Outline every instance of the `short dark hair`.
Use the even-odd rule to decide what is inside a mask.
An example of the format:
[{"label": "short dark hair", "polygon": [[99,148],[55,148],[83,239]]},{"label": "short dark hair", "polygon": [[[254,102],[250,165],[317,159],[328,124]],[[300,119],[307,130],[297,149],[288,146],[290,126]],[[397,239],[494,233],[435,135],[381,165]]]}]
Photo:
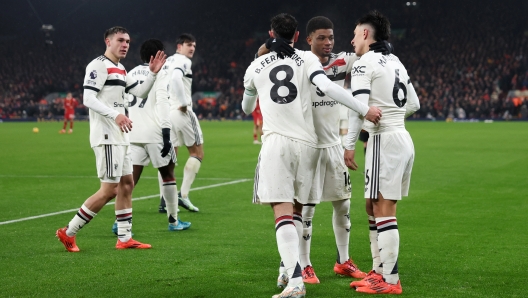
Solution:
[{"label": "short dark hair", "polygon": [[293,38],[297,30],[298,24],[297,20],[291,15],[286,13],[282,13],[277,15],[271,19],[271,29],[278,35],[277,37],[283,38],[289,40]]},{"label": "short dark hair", "polygon": [[192,35],[188,33],[184,33],[180,35],[176,41],[177,46],[178,44],[183,45],[184,43],[195,42],[196,42],[196,38]]},{"label": "short dark hair", "polygon": [[309,35],[317,30],[322,29],[334,29],[334,27],[332,21],[326,17],[322,16],[316,16],[309,20],[306,27],[306,35],[309,36]]},{"label": "short dark hair", "polygon": [[156,55],[158,51],[164,51],[164,46],[162,42],[160,40],[156,39],[149,39],[142,43],[140,50],[140,56],[142,61],[146,63],[150,63],[150,57]]},{"label": "short dark hair", "polygon": [[367,14],[356,21],[356,25],[369,24],[374,28],[374,40],[378,41],[385,40],[389,40],[391,32],[389,20],[377,10],[373,10]]},{"label": "short dark hair", "polygon": [[108,37],[117,33],[124,33],[129,34],[128,30],[126,28],[119,26],[114,26],[114,27],[107,29],[104,34],[104,39],[108,38]]}]

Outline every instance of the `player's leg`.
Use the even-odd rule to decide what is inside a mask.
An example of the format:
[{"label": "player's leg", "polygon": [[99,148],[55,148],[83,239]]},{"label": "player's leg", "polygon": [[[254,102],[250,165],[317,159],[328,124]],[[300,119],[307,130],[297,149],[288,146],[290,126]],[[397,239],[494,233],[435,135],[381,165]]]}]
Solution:
[{"label": "player's leg", "polygon": [[189,198],[189,193],[190,189],[201,166],[201,163],[204,157],[203,144],[198,145],[194,144],[187,147],[189,152],[189,157],[184,167],[184,171],[181,189],[181,203],[182,207],[195,212],[199,211],[198,207],[194,206],[191,202]]},{"label": "player's leg", "polygon": [[261,144],[262,141],[262,137],[263,133],[262,128],[263,124],[262,117],[260,117],[258,123],[257,127],[258,139]]},{"label": "player's leg", "polygon": [[116,196],[118,184],[116,183],[111,183],[101,182],[99,190],[87,199],[80,208],[74,217],[70,221],[67,226],[56,231],[56,235],[68,251],[73,252],[80,251],[76,244],[76,235],[80,229],[90,222],[105,205]]},{"label": "player's leg", "polygon": [[171,160],[169,164],[165,166],[158,168],[159,173],[162,178],[163,184],[162,189],[162,194],[165,200],[166,207],[169,224],[169,231],[176,231],[185,230],[192,226],[190,222],[181,221],[178,215],[178,192],[176,180],[174,172],[175,163]]},{"label": "player's leg", "polygon": [[311,243],[312,237],[312,230],[313,232],[312,223],[313,217],[315,213],[315,208],[316,204],[304,204],[302,211],[303,231],[302,238],[300,244],[300,260],[301,268],[305,268],[312,265],[310,258]]},{"label": "player's leg", "polygon": [[74,115],[72,114],[69,120],[70,122],[70,128],[69,133],[72,133],[73,132],[74,120]]},{"label": "player's leg", "polygon": [[320,282],[315,273],[311,262],[310,257],[312,234],[312,222],[315,211],[316,204],[309,203],[304,205],[302,209],[302,221],[303,225],[302,234],[299,245],[300,261],[302,272],[303,279],[304,283],[317,284]]},{"label": "player's leg", "polygon": [[58,132],[61,134],[67,133],[66,132],[67,123],[68,119],[68,115],[66,114],[64,114],[64,120],[62,129]]},{"label": "player's leg", "polygon": [[301,272],[301,268],[299,262],[299,239],[293,218],[293,207],[292,203],[287,202],[285,203],[274,203],[271,205],[274,213],[277,245],[284,269],[288,276],[288,287],[295,287],[303,284]]},{"label": "player's leg", "polygon": [[184,167],[184,173],[181,186],[181,197],[179,200],[179,205],[191,211],[196,212],[200,210],[192,204],[189,198],[189,191],[201,166],[201,163],[204,157],[203,142],[203,135],[197,118],[193,111],[188,110],[186,114],[177,113],[173,123],[175,138],[175,146],[186,146],[189,152],[189,157]]}]

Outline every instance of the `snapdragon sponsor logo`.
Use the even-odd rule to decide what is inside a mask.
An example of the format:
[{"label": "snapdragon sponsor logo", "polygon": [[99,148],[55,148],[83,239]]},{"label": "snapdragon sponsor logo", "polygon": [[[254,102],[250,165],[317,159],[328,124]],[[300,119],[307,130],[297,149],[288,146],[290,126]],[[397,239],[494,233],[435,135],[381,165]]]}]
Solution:
[{"label": "snapdragon sponsor logo", "polygon": [[332,107],[340,103],[336,102],[338,101],[332,100],[328,101],[322,100],[320,101],[316,101],[312,102],[312,107],[314,108],[328,106],[328,107]]}]

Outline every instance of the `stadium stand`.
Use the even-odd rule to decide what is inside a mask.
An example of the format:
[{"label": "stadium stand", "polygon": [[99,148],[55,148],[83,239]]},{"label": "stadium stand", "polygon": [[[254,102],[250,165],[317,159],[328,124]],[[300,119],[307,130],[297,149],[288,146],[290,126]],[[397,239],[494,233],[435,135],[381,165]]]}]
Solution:
[{"label": "stadium stand", "polygon": [[[407,7],[402,3],[378,8],[391,19],[393,31],[391,42],[395,45],[395,53],[407,67],[421,100],[421,108],[413,117],[417,119],[528,119],[528,28],[521,13],[515,9],[515,5],[495,5],[491,8],[471,12],[466,9],[453,10],[454,0],[447,0],[440,3],[421,2],[419,7]],[[56,40],[53,44],[44,43],[42,38],[0,38],[0,120],[62,117],[61,104],[54,95],[70,91],[82,103],[82,82],[86,64],[104,50],[102,41],[92,39],[80,39],[73,42],[65,38]],[[191,33],[197,37],[197,50],[193,64],[193,92],[215,92],[216,98],[197,101],[194,106],[196,114],[203,119],[246,119],[241,109],[244,71],[252,60],[257,49],[267,38],[267,15],[259,17],[263,20],[258,22],[248,17],[245,22],[259,25],[241,26],[239,19],[231,18],[232,8],[224,7],[212,12],[202,11],[200,17],[206,20],[218,19],[219,27],[207,22],[193,21]],[[374,8],[374,4],[355,5],[356,14],[344,14],[341,10],[346,1],[337,1],[322,10],[305,6],[299,14],[301,37],[296,47],[307,50],[303,25],[313,15],[326,15],[334,21],[336,38],[335,52],[352,50],[350,43],[355,18],[362,12]],[[128,70],[139,62],[138,47],[142,40],[152,37],[163,39],[170,55],[174,50],[175,29],[161,21],[170,19],[170,12],[163,12],[157,24],[145,24],[136,16],[127,26],[131,32],[138,32],[137,28],[152,28],[132,35],[132,45],[127,58],[122,61]],[[81,105],[76,109],[79,116],[87,115],[86,108]],[[479,1],[468,1],[467,5],[479,5]],[[276,9],[269,12],[271,17]]]}]

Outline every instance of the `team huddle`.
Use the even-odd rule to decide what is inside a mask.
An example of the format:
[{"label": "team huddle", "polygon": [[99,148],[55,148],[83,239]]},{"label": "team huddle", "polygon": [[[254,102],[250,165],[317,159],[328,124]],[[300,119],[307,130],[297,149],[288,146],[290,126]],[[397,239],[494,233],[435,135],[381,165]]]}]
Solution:
[{"label": "team huddle", "polygon": [[[396,202],[407,196],[414,157],[413,143],[404,125],[405,118],[419,109],[419,101],[405,68],[392,52],[392,47],[387,41],[390,35],[390,22],[376,10],[357,20],[352,43],[355,53],[332,54],[334,38],[332,21],[324,17],[313,17],[306,26],[307,41],[312,51],[302,51],[292,48],[298,39],[297,22],[290,14],[279,14],[271,20],[270,39],[260,48],[255,61],[248,67],[244,80],[245,91],[242,106],[245,113],[252,113],[258,95],[263,120],[263,144],[259,155],[254,184],[254,203],[271,205],[274,212],[277,246],[281,258],[277,286],[285,289],[273,298],[292,297],[304,297],[306,293],[305,283],[318,284],[319,280],[310,261],[310,245],[315,207],[319,202],[330,201],[333,205],[333,225],[337,249],[335,273],[359,279],[349,285],[358,292],[374,294],[402,294],[398,273],[399,235],[396,220]],[[350,225],[350,206],[351,188],[347,167],[355,171],[358,167],[354,159],[356,142],[363,128],[372,136],[366,148],[365,185],[366,210],[368,214],[373,267],[367,274],[358,269],[348,254]],[[342,148],[340,139],[339,108],[337,101],[348,108],[348,131]],[[346,75],[351,74],[352,94],[346,92],[343,86]]]},{"label": "team huddle", "polygon": [[[310,259],[312,224],[316,205],[322,202],[331,202],[333,207],[332,223],[336,241],[337,257],[333,272],[357,279],[349,285],[358,292],[400,294],[402,290],[398,274],[399,236],[396,219],[396,202],[407,196],[414,157],[414,146],[404,123],[404,119],[419,109],[419,101],[405,68],[392,52],[389,20],[376,10],[357,20],[352,43],[355,53],[332,53],[334,42],[333,24],[327,17],[314,17],[306,25],[306,36],[312,51],[302,51],[292,48],[299,38],[298,23],[290,14],[280,14],[271,19],[270,39],[259,49],[256,59],[245,72],[242,108],[247,115],[253,113],[259,101],[262,127],[262,142],[255,173],[253,203],[270,205],[274,212],[277,246],[280,256],[277,286],[284,291],[272,297],[306,297],[305,283],[319,283]],[[160,212],[167,213],[169,232],[190,229],[191,223],[179,219],[178,206],[194,212],[200,211],[189,199],[189,191],[203,160],[203,136],[198,120],[192,109],[191,91],[192,79],[191,62],[196,46],[196,39],[188,33],[178,37],[176,54],[167,58],[162,41],[151,38],[142,44],[140,53],[143,63],[128,73],[119,61],[127,55],[130,41],[128,31],[122,27],[112,27],[105,32],[106,52],[87,65],[84,83],[84,103],[90,110],[90,142],[95,154],[97,173],[101,182],[99,190],[87,199],[66,227],[57,230],[56,235],[69,252],[79,252],[75,235],[114,197],[116,221],[112,229],[117,236],[116,249],[147,249],[152,246],[132,239],[132,191],[139,181],[143,168],[151,163],[158,169],[160,190]],[[348,169],[357,170],[355,159],[355,145],[362,129],[370,134],[365,157],[365,196],[370,232],[370,243],[373,261],[372,269],[367,273],[360,270],[349,255],[350,211],[351,186]],[[180,192],[177,187],[174,173],[177,149],[184,145],[189,151]],[[348,131],[342,144],[340,132],[340,110],[343,105],[348,108]],[[345,79],[350,73],[352,94],[344,89]]]}]

